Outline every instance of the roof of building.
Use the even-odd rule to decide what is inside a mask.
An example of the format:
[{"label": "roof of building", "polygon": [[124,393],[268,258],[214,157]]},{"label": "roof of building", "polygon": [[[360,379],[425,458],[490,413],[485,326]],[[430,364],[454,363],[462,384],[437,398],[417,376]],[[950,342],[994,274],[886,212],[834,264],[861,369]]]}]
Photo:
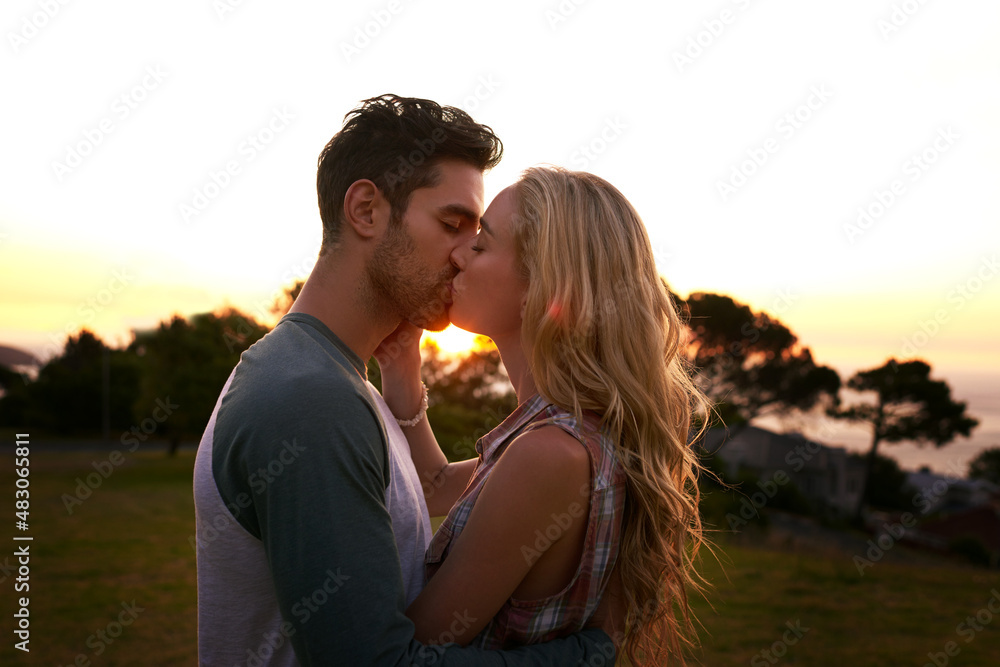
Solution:
[{"label": "roof of building", "polygon": [[709,430],[703,445],[708,452],[717,454],[724,459],[735,459],[762,469],[780,469],[792,466],[797,470],[826,470],[832,461],[844,457],[848,466],[853,465],[845,448],[831,447],[808,439],[799,433],[782,434],[754,426],[746,426],[736,429],[717,428]]}]

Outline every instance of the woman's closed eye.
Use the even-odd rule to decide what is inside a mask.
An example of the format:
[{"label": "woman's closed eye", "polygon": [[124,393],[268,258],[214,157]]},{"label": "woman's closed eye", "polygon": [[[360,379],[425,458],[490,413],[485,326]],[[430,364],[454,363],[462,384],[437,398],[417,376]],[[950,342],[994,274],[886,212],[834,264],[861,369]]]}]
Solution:
[{"label": "woman's closed eye", "polygon": [[474,252],[479,253],[483,251],[485,248],[484,242],[485,238],[482,227],[480,228],[477,233],[473,240],[473,245],[469,248]]}]

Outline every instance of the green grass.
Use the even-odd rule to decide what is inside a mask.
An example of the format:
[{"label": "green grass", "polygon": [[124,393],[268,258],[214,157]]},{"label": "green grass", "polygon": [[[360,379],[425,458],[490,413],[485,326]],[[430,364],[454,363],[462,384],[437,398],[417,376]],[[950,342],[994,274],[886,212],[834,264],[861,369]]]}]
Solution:
[{"label": "green grass", "polygon": [[[195,553],[187,541],[193,529],[192,468],[194,456],[189,450],[170,460],[162,453],[124,453],[125,461],[69,515],[61,497],[75,492],[77,480],[95,472],[90,463],[107,460],[107,454],[86,452],[36,452],[31,455],[31,554],[30,607],[32,631],[29,656],[13,648],[13,641],[9,641],[14,603],[12,578],[0,584],[4,607],[0,664],[72,665],[80,653],[94,665],[196,665],[196,582]],[[134,602],[142,610],[112,643],[105,643],[95,634],[117,620],[123,604]],[[9,459],[2,467],[0,498],[7,498],[13,515],[13,486],[12,463]],[[7,539],[15,533],[11,515]]]},{"label": "green grass", "polygon": [[[193,527],[191,476],[193,453],[186,450],[171,460],[162,453],[125,453],[126,461],[70,516],[59,497],[75,492],[76,478],[92,473],[91,461],[106,459],[106,455],[87,452],[34,452],[31,458],[31,629],[31,654],[26,656],[12,647],[14,601],[13,576],[1,582],[0,664],[68,665],[81,653],[94,665],[191,665],[196,663],[196,611],[195,556],[189,542]],[[993,588],[1000,590],[1000,573],[952,565],[928,566],[882,561],[859,576],[849,553],[770,551],[720,542],[721,565],[707,558],[703,570],[714,587],[706,600],[695,600],[696,613],[704,626],[702,647],[693,657],[704,665],[748,665],[759,652],[781,641],[787,620],[810,630],[774,664],[825,666],[925,665],[928,652],[941,652],[949,640],[957,643],[961,653],[948,662],[954,665],[1000,665],[1000,614],[968,643],[956,633],[956,625],[985,607]],[[145,610],[97,657],[87,639],[116,619],[122,603],[134,601]],[[13,452],[6,448],[0,471],[0,496],[9,508],[9,527],[0,540],[13,544]],[[14,549],[0,550],[0,561]]]},{"label": "green grass", "polygon": [[[723,565],[706,560],[704,572],[715,588],[708,595],[708,601],[696,601],[696,613],[706,629],[702,634],[703,650],[694,654],[705,665],[751,664],[755,656],[781,640],[788,621],[809,629],[780,659],[779,664],[798,664],[813,667],[852,665],[923,665],[929,661],[928,652],[942,652],[947,642],[956,641],[961,651],[949,664],[966,665],[997,665],[1000,661],[1000,614],[967,644],[964,636],[956,635],[956,625],[986,606],[993,588],[1000,588],[1000,574],[952,565],[931,566],[881,562],[859,574],[849,553],[818,553],[767,551],[724,545]],[[763,655],[757,664],[769,664]]]}]

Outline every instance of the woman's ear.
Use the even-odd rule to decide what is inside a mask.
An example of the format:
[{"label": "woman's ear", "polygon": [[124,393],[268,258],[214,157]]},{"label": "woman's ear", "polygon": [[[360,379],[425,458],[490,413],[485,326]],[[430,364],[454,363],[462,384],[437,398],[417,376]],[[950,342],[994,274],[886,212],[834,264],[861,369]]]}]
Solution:
[{"label": "woman's ear", "polygon": [[381,209],[388,206],[377,186],[371,180],[362,179],[352,183],[345,194],[344,203],[344,218],[347,225],[359,236],[366,239],[373,238],[381,233],[382,221]]}]

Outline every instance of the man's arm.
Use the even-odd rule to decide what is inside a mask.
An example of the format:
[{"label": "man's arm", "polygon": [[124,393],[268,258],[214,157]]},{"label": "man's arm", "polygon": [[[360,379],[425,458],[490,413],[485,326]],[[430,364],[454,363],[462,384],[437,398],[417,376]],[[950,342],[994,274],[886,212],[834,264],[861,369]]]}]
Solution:
[{"label": "man's arm", "polygon": [[[290,638],[302,665],[341,664],[404,666],[524,665],[575,664],[598,655],[605,657],[614,650],[606,634],[596,629],[558,641],[506,653],[456,647],[424,646],[414,640],[414,626],[404,613],[404,594],[398,557],[384,497],[388,474],[385,447],[374,407],[357,396],[340,397],[336,417],[330,415],[329,395],[317,395],[314,404],[299,405],[296,413],[310,415],[310,420],[284,420],[288,439],[301,449],[295,458],[280,455],[281,447],[259,448],[246,469],[270,471],[267,477],[253,480],[265,486],[253,500],[282,615],[291,625]],[[281,426],[272,428],[272,440],[286,432]]]}]

